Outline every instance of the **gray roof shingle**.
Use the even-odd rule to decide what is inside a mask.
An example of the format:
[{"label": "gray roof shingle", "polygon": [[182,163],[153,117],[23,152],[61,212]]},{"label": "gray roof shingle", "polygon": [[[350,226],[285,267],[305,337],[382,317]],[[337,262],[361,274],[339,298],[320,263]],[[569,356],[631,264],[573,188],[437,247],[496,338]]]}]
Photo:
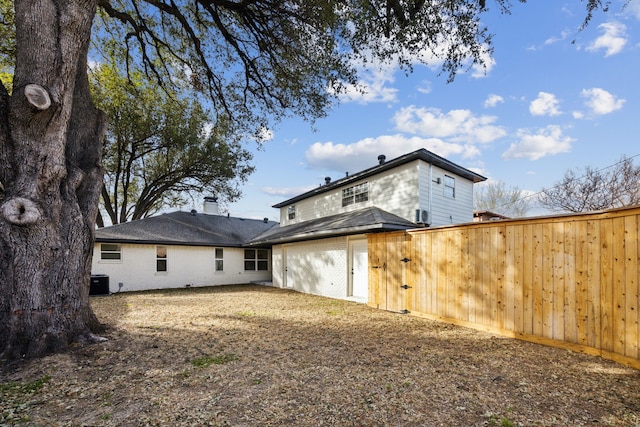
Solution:
[{"label": "gray roof shingle", "polygon": [[369,207],[359,210],[320,218],[282,227],[275,227],[254,238],[248,245],[255,246],[279,244],[296,241],[308,240],[355,234],[409,229],[416,228],[416,224],[376,207]]},{"label": "gray roof shingle", "polygon": [[259,235],[277,226],[277,222],[198,213],[178,211],[146,218],[103,228],[96,231],[96,242],[155,244],[167,244],[197,246],[215,246],[240,247]]}]

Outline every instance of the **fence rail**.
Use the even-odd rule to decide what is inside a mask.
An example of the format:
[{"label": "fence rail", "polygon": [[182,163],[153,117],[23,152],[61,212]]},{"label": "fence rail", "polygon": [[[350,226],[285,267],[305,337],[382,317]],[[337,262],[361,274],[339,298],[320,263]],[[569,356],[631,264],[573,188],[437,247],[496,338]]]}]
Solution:
[{"label": "fence rail", "polygon": [[518,338],[590,353],[640,368],[640,284],[639,254],[640,207],[589,214],[489,222],[405,232],[373,234],[369,236],[369,305],[382,309],[419,315]]}]

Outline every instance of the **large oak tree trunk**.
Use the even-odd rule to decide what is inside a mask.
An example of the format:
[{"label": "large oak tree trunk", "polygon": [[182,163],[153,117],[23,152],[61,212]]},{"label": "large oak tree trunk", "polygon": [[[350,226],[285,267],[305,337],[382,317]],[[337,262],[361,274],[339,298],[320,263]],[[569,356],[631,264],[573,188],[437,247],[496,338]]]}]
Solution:
[{"label": "large oak tree trunk", "polygon": [[92,105],[87,78],[87,55],[92,22],[96,9],[96,0],[16,0],[17,51],[13,93],[9,96],[0,83],[0,233],[0,359],[13,360],[17,358],[38,356],[65,349],[70,343],[95,341],[99,324],[89,305],[89,284],[95,224],[102,181],[101,152],[107,118]]}]

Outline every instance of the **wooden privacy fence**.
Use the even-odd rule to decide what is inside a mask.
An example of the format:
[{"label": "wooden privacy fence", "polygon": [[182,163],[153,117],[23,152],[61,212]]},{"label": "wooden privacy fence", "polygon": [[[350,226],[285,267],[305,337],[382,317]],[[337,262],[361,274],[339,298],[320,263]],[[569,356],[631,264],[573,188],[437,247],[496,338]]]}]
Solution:
[{"label": "wooden privacy fence", "polygon": [[640,316],[639,255],[640,207],[588,214],[488,222],[449,227],[369,235],[369,305],[382,309],[418,315],[513,337],[602,356],[640,369]]}]

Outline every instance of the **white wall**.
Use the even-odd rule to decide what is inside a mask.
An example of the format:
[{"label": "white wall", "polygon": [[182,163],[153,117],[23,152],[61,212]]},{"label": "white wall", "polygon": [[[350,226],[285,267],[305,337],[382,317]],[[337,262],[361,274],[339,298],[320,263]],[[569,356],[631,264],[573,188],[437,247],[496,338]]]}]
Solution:
[{"label": "white wall", "polygon": [[269,259],[269,271],[244,271],[244,249],[238,248],[223,248],[224,256],[224,271],[215,271],[215,248],[209,247],[175,246],[167,245],[167,272],[156,272],[156,245],[121,244],[121,261],[101,260],[100,243],[95,243],[92,265],[92,274],[105,274],[109,276],[110,292],[117,292],[119,288],[118,283],[123,283],[121,292],[182,287],[188,286],[206,286],[249,283],[253,281],[271,281],[271,263]]},{"label": "white wall", "polygon": [[[430,226],[436,226],[471,222],[473,218],[473,182],[421,160],[415,161],[399,166],[363,180],[355,181],[322,194],[295,203],[296,217],[292,220],[288,220],[288,206],[281,208],[281,226],[289,225],[328,216],[374,206],[399,216],[409,221],[416,222],[416,210],[430,212]],[[342,207],[342,190],[368,181],[369,197],[368,201]],[[455,199],[444,196],[444,181],[445,175],[455,178]]]},{"label": "white wall", "polygon": [[354,236],[350,237],[339,237],[280,245],[274,246],[272,250],[273,262],[273,287],[287,287],[300,292],[342,299],[351,299],[350,294],[349,281],[350,265],[348,245],[350,239],[363,239],[365,236]]},{"label": "white wall", "polygon": [[[411,221],[415,221],[415,210],[418,206],[418,161],[417,161],[389,170],[368,178],[352,182],[346,185],[307,199],[295,203],[296,211],[296,216],[294,220],[288,220],[288,206],[281,208],[280,225],[284,226],[355,210],[374,206],[392,213]],[[369,185],[369,197],[368,201],[352,204],[346,207],[342,207],[342,190],[365,182]]]},{"label": "white wall", "polygon": [[[430,226],[436,226],[464,223],[473,221],[473,182],[436,166],[433,166],[425,162],[421,161],[419,165],[420,199],[420,209],[429,211],[431,217]],[[455,178],[455,199],[445,196],[445,188],[444,181],[445,175]],[[431,203],[429,200],[431,195]],[[440,180],[439,184],[436,182]]]}]

